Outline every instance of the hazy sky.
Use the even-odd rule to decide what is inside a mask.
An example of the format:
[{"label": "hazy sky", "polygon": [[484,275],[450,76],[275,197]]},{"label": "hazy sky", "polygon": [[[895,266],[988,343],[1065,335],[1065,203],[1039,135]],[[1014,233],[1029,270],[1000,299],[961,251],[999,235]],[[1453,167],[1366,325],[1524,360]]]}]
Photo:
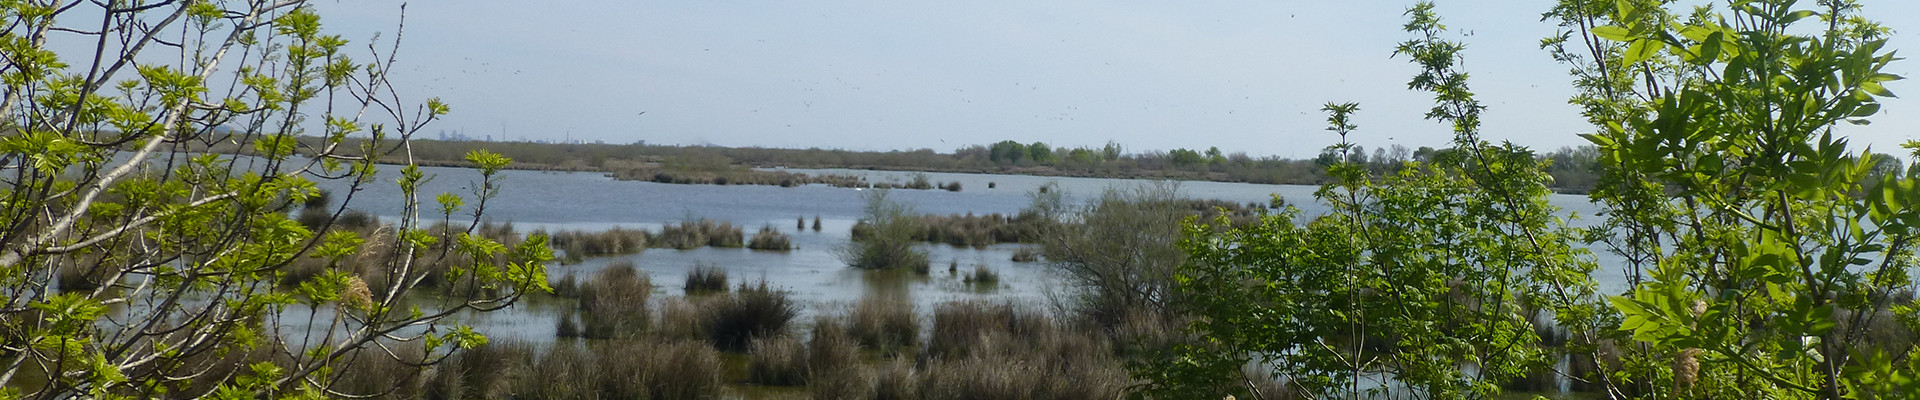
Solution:
[{"label": "hazy sky", "polygon": [[[1431,95],[1404,89],[1415,68],[1391,49],[1412,36],[1400,30],[1409,1],[1055,1],[1003,0],[924,2],[846,0],[730,2],[700,1],[414,1],[408,6],[398,81],[403,94],[418,99],[437,95],[453,105],[455,113],[434,127],[474,136],[595,141],[877,150],[930,148],[943,151],[1007,139],[1074,147],[1118,141],[1132,151],[1217,147],[1261,156],[1309,157],[1334,140],[1318,107],[1328,102],[1360,102],[1356,141],[1368,147],[1444,145],[1450,136],[1444,126],[1421,119]],[[1585,143],[1576,134],[1591,130],[1564,100],[1572,93],[1565,70],[1536,46],[1556,28],[1538,19],[1550,0],[1441,0],[1437,10],[1464,43],[1473,86],[1487,106],[1486,136],[1544,149]],[[401,2],[388,0],[316,1],[331,30],[362,42],[374,30],[392,32]],[[1920,103],[1892,99],[1872,126],[1843,130],[1887,153],[1920,127]],[[1896,29],[1895,49],[1920,45],[1920,7],[1911,1],[1863,0],[1870,16]],[[1914,62],[1899,62],[1890,71],[1913,77]],[[1920,95],[1904,81],[1889,86],[1895,93]]]}]

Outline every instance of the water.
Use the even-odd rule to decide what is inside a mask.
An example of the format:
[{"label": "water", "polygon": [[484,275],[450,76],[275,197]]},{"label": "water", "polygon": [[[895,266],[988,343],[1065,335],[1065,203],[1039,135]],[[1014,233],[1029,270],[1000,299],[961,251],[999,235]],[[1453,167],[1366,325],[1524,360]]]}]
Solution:
[{"label": "water", "polygon": [[[556,280],[570,272],[584,278],[616,261],[630,261],[651,276],[657,297],[682,295],[680,286],[687,271],[699,264],[727,269],[731,284],[764,280],[792,294],[805,314],[839,314],[867,293],[906,294],[924,315],[943,302],[966,300],[1009,302],[1048,310],[1063,290],[1063,280],[1039,263],[1014,263],[1010,258],[1019,245],[1005,244],[976,249],[924,244],[934,271],[926,276],[856,270],[846,267],[836,252],[849,241],[849,229],[862,214],[863,190],[816,185],[785,188],[773,186],[683,185],[614,180],[597,173],[503,171],[500,195],[486,204],[486,218],[496,222],[513,222],[522,233],[537,229],[600,230],[616,226],[656,229],[662,224],[702,218],[742,225],[749,235],[765,224],[790,235],[797,249],[787,252],[710,248],[686,250],[649,249],[639,254],[589,259],[577,265],[553,265],[548,273]],[[1150,183],[1142,180],[945,173],[925,173],[930,182],[961,182],[964,191],[894,190],[889,198],[911,204],[918,212],[932,214],[1013,214],[1030,205],[1029,193],[1050,183],[1063,192],[1070,204],[1085,204],[1110,189],[1126,190]],[[1254,184],[1190,181],[1177,183],[1182,196],[1265,205],[1277,194],[1308,217],[1326,212],[1326,207],[1311,200],[1315,186]],[[542,341],[553,339],[556,305],[528,303],[503,314],[464,317],[490,336]],[[398,168],[385,166],[376,182],[355,195],[351,206],[392,220],[402,212],[396,180]],[[422,167],[431,180],[422,187],[420,199],[430,203],[433,195],[444,192],[466,195],[472,207],[471,189],[481,177],[475,169]],[[790,173],[859,175],[871,182],[908,182],[915,172],[793,169]],[[1580,217],[1590,216],[1594,208],[1583,196],[1555,195],[1550,202]],[[1001,274],[1000,284],[986,286],[965,284],[961,276],[982,265]],[[805,218],[809,226],[817,215],[823,222],[823,230],[795,229],[795,218]],[[1622,286],[1619,274],[1601,272],[1603,288]],[[321,182],[340,199],[347,187],[340,182]],[[957,264],[958,274],[947,273],[948,266]]]}]

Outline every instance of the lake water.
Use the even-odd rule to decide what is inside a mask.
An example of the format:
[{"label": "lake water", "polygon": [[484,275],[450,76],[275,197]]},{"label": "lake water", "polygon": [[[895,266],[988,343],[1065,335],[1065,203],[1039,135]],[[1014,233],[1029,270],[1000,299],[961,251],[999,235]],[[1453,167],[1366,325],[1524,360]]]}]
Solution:
[{"label": "lake water", "polygon": [[[553,265],[549,274],[556,280],[570,272],[584,278],[615,261],[630,260],[652,277],[657,296],[678,296],[685,272],[697,264],[725,268],[733,284],[763,279],[790,293],[802,303],[803,314],[840,313],[867,293],[906,294],[924,314],[937,304],[957,300],[1005,301],[1045,309],[1062,290],[1062,280],[1039,263],[1013,263],[1010,256],[1020,246],[1006,244],[977,249],[925,244],[935,271],[925,277],[857,270],[846,267],[835,252],[849,241],[849,229],[862,214],[862,190],[816,185],[795,187],[757,186],[683,185],[614,180],[597,173],[504,171],[501,194],[487,204],[486,217],[495,222],[513,222],[522,233],[537,229],[601,230],[613,226],[656,228],[665,223],[703,218],[740,224],[749,235],[766,224],[789,234],[798,249],[784,253],[708,247],[690,250],[650,249],[635,255],[593,258],[576,265]],[[1050,183],[1063,190],[1071,204],[1084,204],[1109,189],[1123,190],[1151,183],[1141,180],[942,173],[925,173],[932,182],[960,182],[964,190],[894,190],[889,198],[911,204],[917,212],[933,214],[1013,214],[1029,205],[1028,193]],[[1184,197],[1267,204],[1276,193],[1309,216],[1325,212],[1325,207],[1312,201],[1315,186],[1254,184],[1188,181],[1177,184]],[[553,339],[555,315],[565,304],[531,300],[501,314],[469,317],[469,321],[490,336],[543,341]],[[390,219],[400,214],[397,167],[385,166],[378,181],[354,196],[351,206]],[[420,191],[424,203],[442,191],[470,196],[480,174],[471,169],[423,167],[431,179]],[[865,177],[869,182],[908,182],[914,172],[850,170],[788,170],[811,174],[832,173]],[[971,286],[946,268],[957,263],[961,275],[981,265],[1001,273],[1001,283],[990,287]],[[1590,216],[1593,209],[1584,196],[1555,195],[1551,202],[1579,216]],[[796,230],[795,218],[822,219],[823,231]],[[337,182],[321,182],[340,200],[346,187]],[[1619,286],[1618,274],[1600,273],[1604,286]]]}]

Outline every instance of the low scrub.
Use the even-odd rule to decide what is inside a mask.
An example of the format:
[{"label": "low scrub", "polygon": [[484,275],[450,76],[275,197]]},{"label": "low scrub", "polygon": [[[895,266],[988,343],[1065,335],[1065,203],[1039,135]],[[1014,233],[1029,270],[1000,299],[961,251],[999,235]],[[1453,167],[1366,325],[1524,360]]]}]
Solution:
[{"label": "low scrub", "polygon": [[924,273],[930,268],[930,261],[926,254],[914,248],[912,242],[895,239],[890,240],[870,239],[853,242],[849,250],[843,254],[849,266],[862,269],[886,269],[905,268]]},{"label": "low scrub", "polygon": [[[866,203],[864,216],[853,229],[853,240],[840,250],[842,260],[852,267],[864,269],[886,269],[907,268],[924,273],[930,266],[926,253],[916,249],[912,235],[916,228],[912,219],[914,215],[911,205],[888,200],[889,190],[873,190],[862,194]],[[861,228],[863,224],[868,228]]]}]

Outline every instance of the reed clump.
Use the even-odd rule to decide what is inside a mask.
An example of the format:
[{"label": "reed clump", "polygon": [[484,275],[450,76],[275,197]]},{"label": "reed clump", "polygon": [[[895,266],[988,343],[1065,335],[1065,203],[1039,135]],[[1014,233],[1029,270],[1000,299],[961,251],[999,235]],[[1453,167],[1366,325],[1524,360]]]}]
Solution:
[{"label": "reed clump", "polygon": [[862,346],[889,354],[894,354],[919,346],[920,326],[912,303],[904,299],[900,299],[869,295],[862,298],[849,315],[848,333]]},{"label": "reed clump", "polygon": [[1000,279],[999,274],[984,265],[976,265],[975,270],[967,275],[964,279],[965,283],[980,285],[995,285],[999,283]]},{"label": "reed clump", "polygon": [[717,299],[711,298],[676,298],[666,298],[660,306],[660,321],[654,334],[659,337],[672,340],[697,340],[702,341],[711,340],[708,331],[711,308],[710,303]]},{"label": "reed clump", "polygon": [[626,228],[616,226],[605,231],[595,232],[567,230],[555,232],[549,235],[550,246],[563,251],[565,259],[572,263],[577,263],[588,257],[631,254],[642,252],[648,245],[651,234],[643,230]]},{"label": "reed clump", "polygon": [[921,378],[918,389],[925,399],[1102,399],[1122,397],[1133,383],[1104,337],[1085,329],[1069,329],[1041,315],[1005,304],[960,302],[942,305],[935,313],[932,339],[929,344],[930,358],[918,374]]},{"label": "reed clump", "polygon": [[706,303],[712,307],[706,319],[708,336],[712,344],[721,350],[737,352],[746,350],[753,339],[778,335],[784,333],[793,319],[799,314],[796,303],[789,298],[787,293],[770,287],[766,281],[762,280],[756,284],[741,284],[732,294]]},{"label": "reed clump", "polygon": [[684,292],[690,295],[723,292],[727,290],[728,275],[725,269],[703,263],[698,263],[688,271],[683,287]]},{"label": "reed clump", "polygon": [[744,234],[741,228],[731,223],[702,218],[664,226],[659,234],[654,237],[653,246],[658,247],[679,249],[684,250],[708,246],[726,248],[738,248],[744,246]]},{"label": "reed clump", "polygon": [[815,321],[808,344],[808,368],[817,377],[845,369],[858,367],[860,363],[859,343],[849,333],[847,327],[836,318],[819,315]]},{"label": "reed clump", "polygon": [[[1037,214],[1027,212],[1012,216],[995,213],[983,215],[968,214],[936,215],[918,215],[907,217],[910,221],[908,236],[915,241],[948,244],[954,246],[980,248],[999,243],[1033,243],[1038,241],[1045,230],[1054,223]],[[852,235],[856,240],[868,238],[875,233],[875,227],[864,222],[854,225]]]},{"label": "reed clump", "polygon": [[749,364],[747,382],[756,384],[778,386],[798,386],[807,384],[808,363],[808,349],[800,340],[788,334],[774,337],[754,339],[748,349]]},{"label": "reed clump", "polygon": [[634,337],[647,331],[650,313],[647,306],[652,288],[650,279],[636,269],[631,261],[622,260],[606,267],[596,274],[594,278],[580,286],[578,303],[581,314],[581,335],[586,338],[601,339],[620,337]]},{"label": "reed clump", "polygon": [[755,235],[747,247],[754,250],[783,251],[787,251],[792,249],[791,238],[786,234],[779,231],[771,225],[767,225],[762,227]]},{"label": "reed clump", "polygon": [[921,398],[919,383],[922,378],[911,361],[903,358],[898,358],[877,367],[875,373],[874,389],[871,399],[878,400],[912,400]]}]

